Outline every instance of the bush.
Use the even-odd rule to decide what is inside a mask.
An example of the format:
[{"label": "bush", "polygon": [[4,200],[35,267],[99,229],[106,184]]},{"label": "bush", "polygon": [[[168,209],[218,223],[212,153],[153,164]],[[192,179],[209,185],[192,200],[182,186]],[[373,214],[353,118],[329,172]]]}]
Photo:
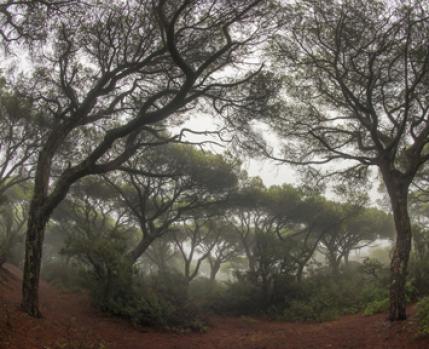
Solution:
[{"label": "bush", "polygon": [[301,301],[292,301],[288,307],[284,311],[281,317],[277,318],[283,321],[304,321],[321,322],[328,321],[336,319],[339,315],[338,310],[334,307],[326,306],[313,300],[309,302]]},{"label": "bush", "polygon": [[240,278],[236,281],[226,283],[226,289],[215,302],[216,306],[214,307],[218,312],[239,315],[252,315],[261,313],[267,309],[266,306],[265,301],[258,287],[257,287],[246,278]]},{"label": "bush", "polygon": [[58,288],[67,290],[74,291],[82,289],[84,285],[84,280],[81,271],[77,267],[70,264],[61,259],[56,260],[47,262],[43,266],[42,271],[42,275],[43,279],[47,281],[54,286]]},{"label": "bush", "polygon": [[156,276],[145,277],[143,273],[139,274],[127,257],[127,234],[121,231],[107,231],[106,235],[100,234],[91,239],[91,235],[70,234],[67,239],[61,254],[70,258],[83,270],[83,284],[90,292],[94,304],[101,310],[110,314],[127,319],[136,324],[178,329],[203,330],[204,326],[197,308],[189,302],[188,293],[188,286],[183,277],[176,273],[163,273]]},{"label": "bush", "polygon": [[366,306],[363,312],[365,316],[369,316],[386,311],[388,310],[389,304],[389,300],[390,299],[386,298],[385,299],[373,301]]},{"label": "bush", "polygon": [[117,278],[112,280],[108,286],[103,282],[96,282],[92,284],[92,297],[97,307],[103,311],[129,320],[136,324],[141,325],[152,326],[181,331],[187,330],[198,331],[205,331],[205,323],[201,318],[199,314],[199,310],[188,300],[186,284],[181,276],[176,274],[172,274],[168,276],[156,277],[143,279],[134,275],[125,278],[126,272],[117,273]]},{"label": "bush", "polygon": [[416,311],[419,328],[419,332],[424,335],[428,335],[429,333],[429,298],[428,296],[423,298],[417,303],[416,307]]},{"label": "bush", "polygon": [[341,315],[357,313],[365,310],[369,312],[378,311],[377,307],[388,297],[388,270],[382,266],[369,260],[363,265],[356,264],[344,269],[342,273],[335,277],[323,270],[319,270],[299,283],[287,275],[278,275],[274,280],[269,297],[264,297],[259,287],[249,278],[241,277],[235,282],[229,284],[222,297],[222,306],[217,309],[231,310],[235,313],[250,315],[264,314],[276,319],[291,321],[323,321],[332,320]]},{"label": "bush", "polygon": [[227,288],[225,284],[202,277],[201,277],[194,280],[190,285],[188,293],[189,297],[189,301],[193,303],[197,307],[205,312],[214,312],[218,311],[220,305],[220,301],[224,296],[225,292]]},{"label": "bush", "polygon": [[425,295],[429,294],[429,259],[419,259],[416,255],[412,255],[410,260],[409,271],[409,279],[415,291],[415,296],[418,298],[424,297]]}]

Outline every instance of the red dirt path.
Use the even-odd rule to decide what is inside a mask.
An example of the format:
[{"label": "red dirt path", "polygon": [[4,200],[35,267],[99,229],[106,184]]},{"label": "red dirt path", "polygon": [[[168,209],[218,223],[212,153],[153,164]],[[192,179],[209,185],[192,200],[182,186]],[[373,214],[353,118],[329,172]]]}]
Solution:
[{"label": "red dirt path", "polygon": [[212,318],[208,332],[201,334],[177,334],[136,327],[117,319],[107,317],[92,308],[87,297],[80,294],[66,293],[56,289],[44,282],[40,283],[41,309],[46,318],[39,320],[31,318],[19,310],[21,272],[11,265],[6,265],[4,270],[0,272],[0,349],[85,349],[90,347],[80,344],[103,342],[108,349],[282,349],[320,349],[324,348],[365,349],[429,349],[429,338],[416,337],[416,327],[413,308],[410,309],[410,319],[404,322],[391,324],[385,320],[385,314],[368,317],[359,315],[343,317],[335,321],[318,324],[286,323],[273,322],[260,319],[221,317]]}]

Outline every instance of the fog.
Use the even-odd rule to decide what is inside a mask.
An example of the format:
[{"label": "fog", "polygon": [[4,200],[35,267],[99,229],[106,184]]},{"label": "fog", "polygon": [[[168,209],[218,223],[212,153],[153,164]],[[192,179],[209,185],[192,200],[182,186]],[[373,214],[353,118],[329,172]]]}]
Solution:
[{"label": "fog", "polygon": [[429,58],[429,5],[420,1],[265,0],[245,1],[215,0],[89,0],[4,0],[0,6],[0,349],[96,349],[119,348],[190,349],[359,348],[429,348],[429,232],[428,228]]}]

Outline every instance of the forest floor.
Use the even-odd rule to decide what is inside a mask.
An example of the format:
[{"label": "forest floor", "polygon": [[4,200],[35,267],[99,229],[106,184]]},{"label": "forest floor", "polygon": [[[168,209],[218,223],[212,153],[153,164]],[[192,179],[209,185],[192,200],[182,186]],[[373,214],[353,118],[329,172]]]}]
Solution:
[{"label": "forest floor", "polygon": [[[413,306],[409,310],[411,315],[407,321],[392,324],[386,321],[386,313],[369,317],[361,315],[346,316],[334,321],[319,324],[287,323],[275,322],[257,318],[239,317],[212,317],[207,333],[193,333],[179,334],[147,328],[136,327],[124,321],[106,316],[93,308],[85,295],[61,291],[42,281],[40,290],[43,319],[34,319],[28,316],[19,309],[21,272],[11,265],[6,265],[0,273],[0,349],[165,349],[313,349],[325,348],[370,349],[406,349],[429,348],[429,338],[416,336],[417,332]],[[102,347],[95,343],[103,343]]]}]

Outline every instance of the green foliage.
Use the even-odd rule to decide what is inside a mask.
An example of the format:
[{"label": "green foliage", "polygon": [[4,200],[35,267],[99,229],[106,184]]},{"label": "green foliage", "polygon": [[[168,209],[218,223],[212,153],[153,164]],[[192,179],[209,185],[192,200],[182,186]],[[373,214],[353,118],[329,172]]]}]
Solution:
[{"label": "green foliage", "polygon": [[419,327],[419,331],[420,333],[425,335],[429,335],[429,298],[428,296],[423,298],[417,303],[416,308],[416,313]]},{"label": "green foliage", "polygon": [[353,314],[376,306],[371,303],[380,303],[387,298],[388,270],[374,262],[373,267],[377,269],[376,276],[367,272],[370,261],[366,261],[366,265],[360,265],[346,269],[339,275],[334,277],[322,269],[316,270],[314,274],[299,282],[289,277],[276,277],[273,286],[270,297],[266,298],[258,284],[252,281],[252,278],[242,276],[235,282],[228,285],[219,302],[218,310],[249,315],[265,314],[275,319],[285,321],[327,321],[332,320],[343,314]]},{"label": "green foliage", "polygon": [[82,289],[84,284],[84,279],[81,270],[77,267],[72,265],[72,264],[61,258],[58,258],[45,263],[42,269],[42,275],[43,279],[47,281],[54,286],[58,288],[67,290],[72,291],[76,291]]},{"label": "green foliage", "polygon": [[[3,198],[7,201],[3,203],[0,202],[0,257],[5,257],[7,261],[14,263],[18,265],[22,260],[22,250],[24,239],[23,235],[25,224],[25,205],[20,202],[14,195],[7,195]],[[13,194],[15,194],[17,190],[13,190]],[[18,189],[16,187],[12,189]]]},{"label": "green foliage", "polygon": [[381,262],[376,259],[369,258],[365,258],[360,266],[360,272],[368,279],[375,282],[379,282],[383,284],[387,284],[389,275],[387,268]]},{"label": "green foliage", "polygon": [[188,292],[189,296],[189,301],[193,303],[196,307],[202,311],[209,312],[218,310],[218,301],[222,298],[226,291],[228,287],[223,283],[213,281],[208,278],[203,277],[199,277],[193,281],[190,285]]},{"label": "green foliage", "polygon": [[365,308],[363,312],[364,315],[368,316],[383,312],[388,310],[389,304],[389,298],[385,298],[381,300],[376,300],[368,304]]},{"label": "green foliage", "polygon": [[244,315],[249,315],[261,313],[266,309],[266,302],[259,288],[247,278],[241,277],[236,281],[234,282],[227,283],[227,287],[224,293],[220,295],[216,302],[216,309],[218,312]]},{"label": "green foliage", "polygon": [[[204,329],[203,323],[199,318],[198,310],[188,299],[188,293],[187,284],[181,276],[175,273],[163,272],[160,276],[146,277],[139,274],[128,255],[130,237],[127,230],[118,227],[92,209],[88,211],[94,218],[86,221],[87,225],[83,224],[78,220],[82,215],[77,215],[71,226],[61,253],[68,258],[75,269],[80,271],[80,279],[75,280],[78,286],[82,285],[89,290],[94,303],[102,311],[127,319],[137,324],[154,326],[166,328],[200,330]],[[70,287],[68,278],[61,273],[61,264],[54,260],[53,264],[48,266],[46,273],[54,283],[65,284]],[[76,271],[67,274],[76,275]],[[81,206],[86,210],[88,206]]]},{"label": "green foliage", "polygon": [[410,259],[409,270],[409,278],[411,286],[415,289],[415,297],[420,298],[428,294],[429,294],[429,260],[426,258],[421,258],[416,254],[412,254]]},{"label": "green foliage", "polygon": [[[363,276],[356,271],[338,276],[335,278],[330,275],[316,275],[303,281],[300,285],[301,291],[298,297],[287,302],[281,316],[283,320],[304,321],[325,321],[334,319],[339,316],[345,314],[351,314],[359,312],[365,306],[369,285],[362,289]],[[371,289],[376,286],[371,285]]]},{"label": "green foliage", "polygon": [[127,272],[123,271],[117,274],[118,278],[113,281],[109,286],[109,292],[106,294],[106,285],[98,282],[91,285],[92,289],[91,293],[94,301],[98,308],[113,315],[127,319],[138,325],[152,326],[181,331],[187,330],[198,331],[205,331],[205,326],[204,321],[200,318],[198,309],[192,303],[188,301],[186,284],[182,276],[175,274],[165,275],[151,278],[139,279],[135,274],[132,279],[127,280],[120,276]]},{"label": "green foliage", "polygon": [[320,302],[316,298],[309,301],[305,301],[295,300],[291,302],[278,319],[285,321],[302,321],[321,322],[333,320],[337,318],[339,314],[337,309],[325,306],[325,304]]}]

